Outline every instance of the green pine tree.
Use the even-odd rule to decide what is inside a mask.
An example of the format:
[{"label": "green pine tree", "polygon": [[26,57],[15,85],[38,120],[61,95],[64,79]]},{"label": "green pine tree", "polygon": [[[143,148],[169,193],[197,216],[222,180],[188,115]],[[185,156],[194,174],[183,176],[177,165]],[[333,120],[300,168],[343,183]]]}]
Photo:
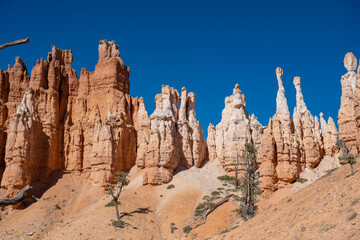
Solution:
[{"label": "green pine tree", "polygon": [[124,222],[120,220],[121,219],[118,208],[118,204],[119,204],[118,200],[122,191],[123,191],[123,188],[129,184],[129,180],[127,179],[128,173],[124,172],[117,172],[114,181],[116,184],[116,186],[114,187],[109,187],[107,188],[108,192],[108,194],[112,196],[115,204],[116,214],[118,221]]},{"label": "green pine tree", "polygon": [[255,216],[257,210],[257,206],[255,205],[256,199],[256,194],[260,191],[259,187],[259,182],[256,176],[256,149],[254,145],[250,143],[246,143],[243,152],[242,157],[244,164],[244,178],[240,184],[240,189],[242,194],[240,206],[238,213],[246,220],[250,219]]},{"label": "green pine tree", "polygon": [[337,144],[337,148],[342,150],[343,154],[343,155],[339,157],[339,160],[341,164],[350,164],[351,170],[351,174],[354,175],[353,166],[353,164],[357,163],[356,157],[357,158],[360,156],[358,155],[352,155],[354,154],[350,153],[353,145],[352,144],[350,148],[348,148],[345,142],[341,141],[340,140]]}]

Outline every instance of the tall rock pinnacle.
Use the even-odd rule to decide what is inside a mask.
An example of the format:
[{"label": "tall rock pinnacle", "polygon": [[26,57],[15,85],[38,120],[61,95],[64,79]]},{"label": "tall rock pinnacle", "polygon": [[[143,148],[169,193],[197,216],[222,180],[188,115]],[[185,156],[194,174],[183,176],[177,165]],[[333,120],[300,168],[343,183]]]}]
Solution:
[{"label": "tall rock pinnacle", "polygon": [[[356,131],[353,130],[357,128],[356,126],[355,113],[355,100],[356,78],[356,73],[357,61],[355,57],[352,53],[346,53],[344,60],[344,66],[348,72],[341,77],[341,82],[342,90],[341,103],[338,115],[339,135],[339,140],[343,141],[349,144],[349,146],[356,143]],[[353,146],[352,151],[357,153],[357,148]]]},{"label": "tall rock pinnacle", "polygon": [[[225,107],[222,113],[222,118],[220,123],[215,127],[211,124],[209,125],[207,142],[208,144],[210,161],[218,159],[227,172],[234,172],[236,164],[237,154],[241,155],[244,148],[245,143],[253,143],[259,150],[262,137],[263,129],[262,125],[259,123],[254,115],[250,116],[245,107],[246,105],[245,97],[239,88],[239,84],[236,84],[233,90],[233,94],[230,96],[225,98]],[[241,166],[240,166],[243,171],[242,161],[240,161]]]}]

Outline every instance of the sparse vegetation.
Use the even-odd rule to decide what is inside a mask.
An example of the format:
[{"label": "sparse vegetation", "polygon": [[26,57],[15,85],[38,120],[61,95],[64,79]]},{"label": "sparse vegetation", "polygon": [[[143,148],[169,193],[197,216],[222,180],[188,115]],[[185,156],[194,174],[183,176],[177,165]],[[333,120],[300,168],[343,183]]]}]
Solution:
[{"label": "sparse vegetation", "polygon": [[195,216],[199,216],[203,214],[204,210],[205,211],[214,205],[211,201],[205,201],[207,202],[203,202],[198,205],[195,210]]},{"label": "sparse vegetation", "polygon": [[61,208],[59,204],[55,204],[55,209],[57,210],[61,210]]},{"label": "sparse vegetation", "polygon": [[175,230],[179,228],[175,227],[175,223],[172,222],[170,225],[171,232],[173,235],[174,231]]},{"label": "sparse vegetation", "polygon": [[124,228],[125,224],[124,221],[120,220],[112,220],[112,225],[115,227]]},{"label": "sparse vegetation", "polygon": [[175,185],[171,184],[167,186],[167,189],[170,189],[175,188]]},{"label": "sparse vegetation", "polygon": [[354,166],[352,165],[357,163],[357,160],[356,159],[360,156],[358,155],[354,155],[351,153],[350,153],[353,146],[352,144],[350,147],[351,148],[348,148],[345,142],[341,141],[340,140],[337,144],[337,148],[342,150],[343,154],[341,157],[339,157],[340,164],[350,164],[351,170],[351,174],[354,175],[353,167]]},{"label": "sparse vegetation", "polygon": [[295,180],[297,181],[295,182],[304,183],[308,181],[308,180],[304,178],[299,178]]},{"label": "sparse vegetation", "polygon": [[221,192],[217,191],[212,191],[211,194],[213,196],[219,196]]},{"label": "sparse vegetation", "polygon": [[189,226],[184,227],[183,230],[187,235],[192,229],[192,227],[188,225]]},{"label": "sparse vegetation", "polygon": [[338,167],[331,169],[326,171],[326,172],[325,176],[329,176],[330,175],[337,169],[339,168]]},{"label": "sparse vegetation", "polygon": [[292,198],[288,198],[287,201],[288,202],[292,201]]},{"label": "sparse vegetation", "polygon": [[219,233],[219,235],[227,233],[237,228],[238,227],[240,226],[238,225],[235,226],[228,229],[226,229]]},{"label": "sparse vegetation", "polygon": [[235,179],[236,178],[226,175],[222,175],[224,176],[219,176],[218,179],[222,181],[234,181]]}]

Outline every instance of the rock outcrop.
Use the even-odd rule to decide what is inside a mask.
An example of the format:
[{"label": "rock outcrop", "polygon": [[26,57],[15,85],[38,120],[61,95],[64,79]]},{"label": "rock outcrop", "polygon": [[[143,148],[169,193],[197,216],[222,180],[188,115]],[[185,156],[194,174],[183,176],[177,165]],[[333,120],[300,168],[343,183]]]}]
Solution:
[{"label": "rock outcrop", "polygon": [[[136,155],[137,136],[133,117],[141,118],[144,108],[142,99],[131,98],[129,94],[130,85],[129,78],[130,68],[124,65],[115,42],[108,42],[104,40],[99,43],[99,61],[92,73],[83,68],[79,80],[77,76],[75,70],[71,68],[73,58],[71,50],[61,50],[52,45],[52,50],[48,55],[48,61],[41,59],[32,70],[30,82],[22,59],[17,59],[13,69],[0,73],[1,91],[3,95],[1,99],[1,131],[7,133],[6,143],[0,142],[2,147],[6,148],[5,161],[6,165],[2,179],[1,186],[10,190],[22,187],[39,178],[47,177],[56,171],[61,170],[76,172],[83,175],[85,179],[89,180],[94,184],[105,185],[113,180],[114,172],[121,170],[128,170],[135,165]],[[136,120],[141,133],[141,120]]]},{"label": "rock outcrop", "polygon": [[21,58],[16,57],[14,65],[12,69],[9,64],[8,70],[3,72],[4,71],[0,70],[0,182],[5,168],[5,149],[7,138],[7,130],[9,126],[11,117],[13,116],[16,111],[17,105],[20,103],[25,91],[29,84],[29,76],[26,67]]},{"label": "rock outcrop", "polygon": [[[150,130],[146,132],[147,123],[142,126],[142,136],[138,136],[139,149],[136,163],[140,167],[145,167],[143,179],[143,184],[148,184],[157,185],[169,182],[172,178],[174,171],[180,164],[187,168],[194,166],[199,167],[207,157],[207,148],[202,129],[196,118],[195,109],[195,94],[191,92],[188,94],[185,88],[182,89],[181,98],[179,98],[179,94],[177,90],[168,86],[162,86],[162,93],[155,96],[156,108],[150,117]],[[140,117],[147,120],[145,113]],[[177,107],[180,99],[180,108]]]},{"label": "rock outcrop", "polygon": [[281,68],[277,68],[276,72],[279,88],[276,101],[276,114],[271,118],[265,131],[261,145],[261,154],[260,152],[261,163],[259,169],[262,180],[260,187],[266,197],[276,190],[287,186],[298,178],[301,172],[306,168],[313,168],[317,166],[325,154],[332,156],[335,154],[335,146],[337,138],[337,131],[333,121],[330,117],[328,123],[322,118],[322,113],[320,116],[321,126],[321,132],[318,118],[313,116],[307,108],[302,95],[300,77],[294,77],[294,83],[296,90],[296,106],[294,110],[293,118],[291,118],[282,81],[283,72]]},{"label": "rock outcrop", "polygon": [[[235,171],[235,169],[237,158],[237,154],[241,155],[244,148],[245,143],[253,143],[259,152],[262,137],[263,129],[262,125],[259,123],[254,115],[250,116],[246,109],[246,103],[244,94],[241,91],[238,84],[236,84],[232,95],[225,98],[225,107],[222,113],[222,118],[220,123],[215,128],[211,123],[208,128],[208,136],[207,140],[209,151],[209,160],[212,161],[218,159],[221,163],[226,171],[231,173]],[[240,161],[240,170],[243,170],[242,161]]]},{"label": "rock outcrop", "polygon": [[349,145],[349,146],[354,145],[352,149],[352,153],[357,153],[360,146],[356,146],[357,132],[356,130],[357,128],[355,112],[355,103],[356,105],[355,92],[357,83],[356,78],[356,73],[357,61],[353,53],[346,53],[344,60],[344,65],[348,72],[341,77],[341,82],[342,90],[341,103],[338,115],[339,135],[339,140],[343,141]]},{"label": "rock outcrop", "polygon": [[327,124],[325,120],[323,117],[323,113],[320,113],[321,133],[323,140],[325,155],[332,156],[334,156],[337,151],[336,146],[338,136],[338,132],[335,124],[332,118],[330,117],[329,116]]}]

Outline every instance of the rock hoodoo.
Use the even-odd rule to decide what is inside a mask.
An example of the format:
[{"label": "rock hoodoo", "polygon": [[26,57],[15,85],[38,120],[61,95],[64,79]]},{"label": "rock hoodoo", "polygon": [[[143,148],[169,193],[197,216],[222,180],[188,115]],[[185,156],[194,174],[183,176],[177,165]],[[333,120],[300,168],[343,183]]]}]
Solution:
[{"label": "rock hoodoo", "polygon": [[339,140],[346,142],[349,146],[355,144],[351,151],[355,153],[359,150],[359,146],[356,146],[357,133],[356,128],[357,130],[356,118],[358,119],[360,118],[355,116],[355,104],[358,109],[358,103],[356,100],[356,87],[357,83],[356,79],[357,75],[356,73],[357,61],[353,53],[346,53],[344,60],[344,65],[348,72],[341,77],[341,82],[342,90],[341,103],[338,115],[339,135]]},{"label": "rock hoodoo", "polygon": [[321,160],[325,154],[333,156],[335,152],[335,147],[337,136],[337,131],[333,121],[330,117],[327,123],[320,114],[321,128],[321,132],[318,118],[313,116],[307,108],[302,95],[300,77],[294,77],[294,83],[296,90],[296,106],[294,110],[293,118],[291,118],[287,103],[285,96],[285,91],[282,81],[283,72],[281,68],[277,68],[276,72],[279,88],[276,101],[276,114],[271,118],[265,131],[261,145],[261,152],[260,154],[261,162],[259,170],[262,181],[260,186],[263,192],[264,196],[268,196],[276,190],[287,186],[298,178],[300,173],[306,168],[314,168]]},{"label": "rock hoodoo", "polygon": [[[246,105],[245,97],[239,88],[239,84],[236,84],[232,95],[225,98],[225,107],[222,113],[222,118],[220,123],[215,128],[213,124],[210,124],[208,128],[208,136],[207,140],[209,151],[209,160],[211,161],[215,159],[219,160],[227,172],[234,172],[237,159],[237,154],[242,154],[245,143],[253,143],[257,147],[259,152],[262,137],[263,129],[262,125],[259,123],[254,115],[250,116],[245,107]],[[240,170],[242,170],[242,161],[240,161]]]},{"label": "rock hoodoo", "polygon": [[87,179],[96,184],[103,185],[112,181],[113,172],[120,170],[128,170],[135,164],[136,156],[136,133],[133,116],[141,116],[136,111],[142,110],[141,101],[130,97],[129,92],[130,85],[129,78],[130,68],[124,65],[115,42],[108,42],[104,40],[99,43],[99,61],[92,73],[83,68],[78,80],[75,70],[70,67],[73,59],[71,50],[61,50],[53,46],[47,61],[42,59],[33,67],[30,81],[21,59],[17,58],[14,67],[5,72],[0,71],[2,98],[0,144],[1,149],[6,149],[6,153],[2,150],[5,167],[1,182],[1,186],[10,191],[14,188],[20,188],[30,183],[40,177],[46,177],[58,170],[74,171],[80,173]]},{"label": "rock hoodoo", "polygon": [[[169,182],[172,178],[174,171],[180,164],[187,168],[194,166],[198,168],[207,157],[207,148],[202,129],[196,118],[195,109],[195,94],[191,92],[187,93],[186,89],[182,88],[181,96],[179,99],[179,94],[177,90],[168,86],[162,86],[162,93],[155,96],[156,108],[150,117],[150,126],[147,133],[144,125],[143,136],[149,136],[148,141],[146,138],[138,139],[140,152],[138,150],[137,163],[138,167],[145,167],[143,179],[143,184],[148,184],[157,185]],[[180,108],[177,107],[180,99]]]}]

